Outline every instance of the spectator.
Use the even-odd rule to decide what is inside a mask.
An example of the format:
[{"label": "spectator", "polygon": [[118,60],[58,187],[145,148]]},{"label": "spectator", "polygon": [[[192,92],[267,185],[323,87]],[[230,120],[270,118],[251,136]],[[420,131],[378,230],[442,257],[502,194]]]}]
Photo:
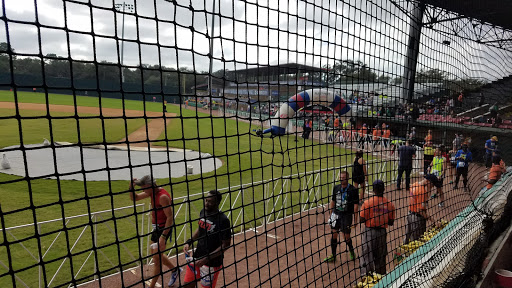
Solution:
[{"label": "spectator", "polygon": [[491,106],[489,110],[490,114],[490,118],[496,118],[496,117],[498,113],[499,108],[498,107],[498,103],[496,102],[492,105],[494,106]]},{"label": "spectator", "polygon": [[309,139],[309,137],[312,127],[312,122],[311,120],[306,118],[304,122],[304,128],[302,138],[307,139]]},{"label": "spectator", "polygon": [[412,163],[414,157],[415,159],[416,149],[412,147],[410,141],[406,141],[406,145],[398,147],[399,159],[398,171],[397,180],[397,189],[400,190],[401,184],[402,176],[405,171],[406,175],[406,191],[409,192],[410,188],[410,177],[412,170]]},{"label": "spectator", "polygon": [[428,168],[434,157],[434,154],[435,150],[433,146],[432,141],[427,141],[429,142],[426,142],[423,148],[424,148],[424,173],[426,176]]},{"label": "spectator", "polygon": [[365,122],[362,127],[359,131],[359,145],[357,146],[362,146],[362,149],[365,149],[365,144],[367,140],[368,136],[368,130],[367,125]]},{"label": "spectator", "polygon": [[[204,208],[200,211],[199,216],[198,227],[184,246],[183,249],[185,256],[191,260],[187,265],[184,281],[186,288],[196,287],[196,282],[200,281],[201,286],[214,288],[223,265],[224,252],[231,244],[231,229],[230,222],[226,215],[218,209],[222,199],[222,195],[216,190],[212,190],[204,200]],[[198,242],[195,250],[191,256],[192,251],[188,251],[196,240]]]},{"label": "spectator", "polygon": [[375,149],[379,143],[381,134],[382,134],[381,130],[379,129],[379,125],[376,125],[374,128],[373,132],[372,130],[373,146],[374,151]]},{"label": "spectator", "polygon": [[413,126],[410,132],[407,136],[408,137],[406,137],[409,142],[410,140],[411,145],[415,145],[416,143],[416,128],[414,127]]},{"label": "spectator", "polygon": [[467,192],[467,184],[468,180],[467,178],[469,163],[472,162],[472,154],[469,150],[467,144],[463,144],[461,149],[459,150],[455,156],[455,160],[457,161],[456,172],[456,177],[454,189],[458,189],[458,184],[461,175],[463,176],[463,180],[464,188]]},{"label": "spectator", "polygon": [[356,153],[353,164],[352,169],[352,181],[354,185],[354,186],[357,190],[361,185],[361,189],[359,193],[359,198],[361,202],[364,198],[366,185],[366,181],[368,180],[366,164],[363,157],[363,150],[358,150]]},{"label": "spectator", "polygon": [[496,136],[492,136],[491,139],[487,140],[485,144],[485,153],[484,157],[485,163],[486,168],[491,168],[492,164],[492,154],[497,148],[497,143],[498,139]]},{"label": "spectator", "polygon": [[[172,264],[170,260],[165,253],[167,240],[172,239],[172,233],[174,226],[174,217],[172,205],[172,199],[169,193],[165,190],[157,185],[156,181],[149,175],[145,175],[140,179],[134,178],[129,185],[129,196],[132,201],[137,201],[149,198],[151,202],[151,215],[153,230],[151,233],[151,243],[150,247],[154,262],[153,273],[153,277],[150,282],[149,287],[155,287],[159,277],[163,272],[163,265],[167,266],[172,272],[169,286],[174,285],[178,277],[181,270]],[[139,193],[135,193],[135,186],[139,186],[144,191]]]},{"label": "spectator", "polygon": [[479,103],[478,105],[479,107],[484,105],[485,100],[484,97],[483,93],[481,91],[480,94]]},{"label": "spectator", "polygon": [[336,116],[335,121],[334,119],[333,127],[335,131],[335,138],[338,138],[339,137],[340,125],[340,121],[339,116]]},{"label": "spectator", "polygon": [[[338,233],[341,231],[349,250],[349,260],[355,260],[355,254],[350,235],[352,223],[358,223],[357,219],[358,215],[359,197],[357,190],[358,189],[348,183],[349,175],[348,171],[342,171],[339,176],[340,184],[334,186],[328,212],[331,212],[328,222],[331,227],[331,255],[324,259],[324,262],[336,262],[336,253],[338,242]],[[354,217],[354,222],[352,222],[352,217]]]},{"label": "spectator", "polygon": [[492,127],[495,127],[496,128],[503,123],[503,119],[500,116],[500,114],[497,114],[496,118],[493,119],[492,123]]},{"label": "spectator", "polygon": [[455,138],[452,142],[452,150],[457,151],[460,149],[463,141],[463,134],[457,135],[459,134],[455,134]]},{"label": "spectator", "polygon": [[491,168],[490,169],[488,177],[489,178],[485,181],[488,183],[486,187],[488,189],[492,188],[493,185],[500,179],[502,174],[506,171],[500,164],[501,158],[502,157],[498,156],[493,158],[493,163]]},{"label": "spectator", "polygon": [[[330,126],[330,117],[326,116],[325,115],[324,121],[324,125],[327,130]],[[337,118],[338,120],[338,116],[337,115],[335,121],[334,119],[334,123],[336,123],[336,120]]]},{"label": "spectator", "polygon": [[412,113],[411,116],[413,121],[415,121],[419,118],[420,114],[419,109],[416,105],[413,105],[412,109]]},{"label": "spectator", "polygon": [[373,186],[374,196],[365,201],[361,207],[360,212],[360,223],[364,223],[365,228],[362,234],[362,260],[360,265],[361,269],[361,275],[366,275],[370,272],[375,272],[382,275],[386,274],[387,239],[387,234],[386,229],[389,225],[393,225],[395,218],[395,206],[384,197],[385,186],[383,180],[375,180]]},{"label": "spectator", "polygon": [[383,132],[382,134],[383,142],[382,140],[383,145],[386,149],[389,147],[391,134],[391,130],[389,129],[389,125],[386,125],[384,122],[382,125]]},{"label": "spectator", "polygon": [[426,230],[426,223],[429,218],[427,211],[429,194],[431,190],[434,186],[432,182],[433,180],[433,175],[428,174],[422,181],[413,184],[409,198],[409,212],[407,216],[407,220],[405,238],[402,244],[406,244],[412,241],[419,239]]},{"label": "spectator", "polygon": [[432,130],[430,129],[429,128],[428,133],[424,140],[425,140],[425,143],[431,141],[429,142],[433,142]]},{"label": "spectator", "polygon": [[493,150],[493,160],[495,156],[496,157],[499,157],[500,161],[500,165],[505,172],[506,168],[506,165],[504,161],[500,155],[501,154],[499,150],[497,148],[494,152]]},{"label": "spectator", "polygon": [[434,177],[432,181],[434,185],[437,189],[437,194],[432,195],[432,198],[435,198],[439,193],[440,199],[439,207],[444,207],[444,202],[443,183],[447,167],[447,161],[442,155],[441,149],[437,148],[435,151],[434,157],[428,168],[428,174],[432,174],[435,178]]}]

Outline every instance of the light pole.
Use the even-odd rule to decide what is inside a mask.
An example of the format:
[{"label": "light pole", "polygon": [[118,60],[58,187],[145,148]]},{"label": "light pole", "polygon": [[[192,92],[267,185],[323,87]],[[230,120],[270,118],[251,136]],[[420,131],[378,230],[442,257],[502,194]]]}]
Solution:
[{"label": "light pole", "polygon": [[122,83],[124,83],[124,71],[123,73],[124,68],[123,64],[124,60],[124,24],[125,16],[126,12],[134,13],[134,5],[132,4],[128,4],[124,2],[121,3],[117,3],[115,4],[115,8],[118,12],[122,12],[122,27],[121,48],[121,69]]},{"label": "light pole", "polygon": [[215,18],[216,2],[217,1],[213,0],[212,22],[211,34],[210,36],[209,51],[210,61],[209,65],[208,86],[208,92],[210,99],[210,104],[212,101],[212,96],[213,98],[212,91],[212,83],[213,63],[213,51],[215,24]]}]

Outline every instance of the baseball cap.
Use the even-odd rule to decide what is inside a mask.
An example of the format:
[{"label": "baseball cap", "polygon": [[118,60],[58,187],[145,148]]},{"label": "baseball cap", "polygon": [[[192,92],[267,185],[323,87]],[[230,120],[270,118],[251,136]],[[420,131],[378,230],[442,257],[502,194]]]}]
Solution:
[{"label": "baseball cap", "polygon": [[134,182],[135,185],[140,186],[148,186],[146,185],[158,186],[156,185],[156,181],[154,181],[150,175],[146,175]]},{"label": "baseball cap", "polygon": [[381,186],[383,189],[385,185],[383,181],[381,180],[375,180],[373,183],[373,187],[375,188],[377,186]]},{"label": "baseball cap", "polygon": [[375,180],[373,183],[373,188],[374,192],[381,193],[383,193],[385,189],[385,185],[383,181],[381,180]]}]

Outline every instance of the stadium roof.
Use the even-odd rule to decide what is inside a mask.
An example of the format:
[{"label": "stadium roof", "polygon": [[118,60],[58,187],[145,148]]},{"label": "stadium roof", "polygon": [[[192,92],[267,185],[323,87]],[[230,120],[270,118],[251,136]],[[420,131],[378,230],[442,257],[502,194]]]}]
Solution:
[{"label": "stadium roof", "polygon": [[510,18],[512,14],[512,1],[494,0],[470,0],[458,1],[436,0],[420,0],[424,3],[451,11],[466,17],[476,19],[499,26],[508,30],[512,30],[512,22]]},{"label": "stadium roof", "polygon": [[295,74],[299,72],[313,72],[328,71],[328,69],[319,67],[300,64],[294,63],[285,63],[287,64],[271,65],[266,66],[261,65],[257,67],[244,69],[239,69],[232,71],[226,71],[226,73],[244,73],[249,77],[253,77],[270,75],[274,75]]}]

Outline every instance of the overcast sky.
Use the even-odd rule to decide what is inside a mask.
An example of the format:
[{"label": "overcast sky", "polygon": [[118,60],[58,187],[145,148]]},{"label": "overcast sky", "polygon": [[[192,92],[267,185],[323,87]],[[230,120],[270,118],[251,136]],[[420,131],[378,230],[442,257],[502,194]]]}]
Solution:
[{"label": "overcast sky", "polygon": [[[409,27],[409,18],[388,1],[355,1],[319,0],[299,1],[295,0],[243,1],[217,0],[216,12],[221,16],[215,17],[214,70],[226,68],[230,70],[246,68],[246,64],[263,65],[289,63],[298,63],[316,66],[331,65],[339,59],[361,60],[370,67],[390,74],[395,77],[401,75]],[[41,0],[9,0],[4,2],[8,25],[8,29],[0,29],[0,41],[6,41],[7,30],[12,48],[17,52],[36,55],[52,53],[74,59],[104,61],[118,63],[121,56],[117,46],[122,33],[122,13],[114,13],[114,2],[102,0],[83,1]],[[211,33],[213,0],[177,0],[177,5],[161,0],[126,0],[128,4],[136,4],[134,13],[125,14],[124,29],[124,64],[131,66],[145,64],[193,68],[197,71],[208,71],[210,62],[208,57],[210,41],[205,34]],[[506,73],[510,58],[509,54],[486,48],[481,45],[434,33],[428,29],[424,29],[419,67],[427,69],[438,68],[457,75],[493,77],[492,75]],[[505,58],[504,62],[488,65],[488,59]],[[451,46],[439,44],[444,40],[451,40]],[[405,9],[411,9],[406,2],[402,1]],[[39,35],[36,21],[40,23]],[[41,52],[39,46],[39,36],[41,40]]]}]

